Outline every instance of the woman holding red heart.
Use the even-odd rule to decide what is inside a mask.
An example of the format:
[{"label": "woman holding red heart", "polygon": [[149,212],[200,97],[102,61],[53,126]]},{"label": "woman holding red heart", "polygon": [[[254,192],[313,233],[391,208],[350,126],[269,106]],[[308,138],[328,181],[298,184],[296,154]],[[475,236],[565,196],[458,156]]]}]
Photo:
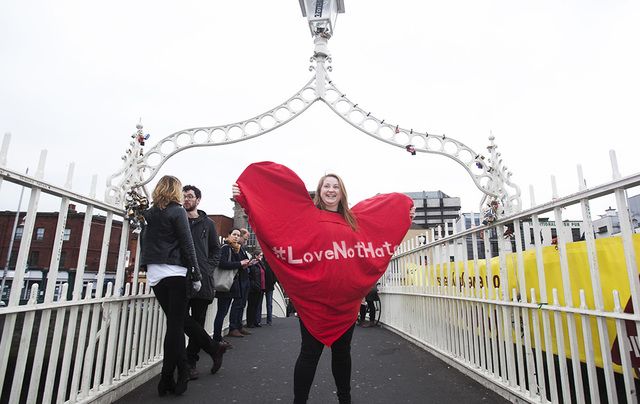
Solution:
[{"label": "woman holding red heart", "polygon": [[319,359],[326,344],[332,348],[332,370],[340,403],[351,403],[350,385],[351,373],[351,340],[361,300],[385,271],[396,246],[401,242],[411,223],[408,213],[413,205],[412,200],[403,194],[378,195],[349,208],[346,189],[340,177],[334,174],[325,175],[319,181],[313,201],[304,184],[294,172],[284,166],[270,162],[261,162],[248,166],[232,187],[233,196],[245,210],[267,260],[298,311],[302,342],[294,373],[294,403],[306,403]]}]

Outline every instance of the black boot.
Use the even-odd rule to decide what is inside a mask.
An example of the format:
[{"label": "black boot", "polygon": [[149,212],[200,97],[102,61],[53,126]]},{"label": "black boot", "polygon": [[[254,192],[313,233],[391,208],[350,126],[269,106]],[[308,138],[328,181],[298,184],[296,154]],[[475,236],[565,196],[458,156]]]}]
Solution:
[{"label": "black boot", "polygon": [[175,385],[174,394],[179,395],[183,394],[187,389],[187,384],[190,379],[190,375],[189,368],[185,362],[184,366],[179,367],[178,372],[178,379]]},{"label": "black boot", "polygon": [[158,393],[160,397],[164,396],[168,393],[173,393],[175,390],[176,384],[173,378],[173,374],[164,375],[166,374],[161,374],[160,380],[158,386]]}]

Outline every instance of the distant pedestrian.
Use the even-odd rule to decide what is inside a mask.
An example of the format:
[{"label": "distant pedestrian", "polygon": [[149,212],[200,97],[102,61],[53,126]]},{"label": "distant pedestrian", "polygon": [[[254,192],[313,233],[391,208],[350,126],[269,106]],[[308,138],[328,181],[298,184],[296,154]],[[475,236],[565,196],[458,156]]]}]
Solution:
[{"label": "distant pedestrian", "polygon": [[[219,268],[223,270],[236,270],[238,271],[228,292],[217,292],[215,297],[217,298],[217,311],[214,323],[214,332],[213,339],[228,344],[222,337],[222,330],[224,319],[229,312],[233,299],[241,297],[240,276],[241,272],[246,270],[250,260],[241,257],[240,252],[241,246],[239,241],[240,237],[240,231],[236,228],[232,228],[227,236],[225,243],[221,249]],[[244,335],[240,332],[241,324],[234,323],[230,316],[229,332],[227,336],[236,337],[243,337]]]}]

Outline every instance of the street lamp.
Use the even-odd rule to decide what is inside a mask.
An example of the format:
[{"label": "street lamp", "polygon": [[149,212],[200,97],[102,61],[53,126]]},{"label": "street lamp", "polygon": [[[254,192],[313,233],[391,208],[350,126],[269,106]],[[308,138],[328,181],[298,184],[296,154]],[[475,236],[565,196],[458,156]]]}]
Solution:
[{"label": "street lamp", "polygon": [[345,13],[344,0],[299,0],[300,6],[304,17],[307,17],[311,34],[314,37],[320,36],[329,39],[333,34],[338,13]]}]

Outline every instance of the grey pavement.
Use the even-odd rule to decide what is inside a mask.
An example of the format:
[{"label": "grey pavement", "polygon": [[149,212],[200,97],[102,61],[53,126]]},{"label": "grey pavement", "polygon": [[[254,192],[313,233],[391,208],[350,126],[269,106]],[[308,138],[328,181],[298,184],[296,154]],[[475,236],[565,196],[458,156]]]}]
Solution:
[{"label": "grey pavement", "polygon": [[[508,403],[505,399],[428,353],[390,331],[380,327],[370,328],[356,328],[352,342],[352,399],[355,404],[402,403]],[[298,321],[296,317],[274,319],[274,326],[250,329],[254,334],[243,338],[227,338],[235,346],[225,354],[222,368],[215,376],[208,373],[212,360],[205,354],[198,363],[199,379],[190,382],[186,393],[181,396],[158,397],[156,388],[159,375],[116,402],[121,404],[146,402],[181,403],[293,403],[293,369],[299,350],[300,338]],[[338,403],[330,367],[330,348],[325,348],[319,364],[308,404],[323,403]]]}]

